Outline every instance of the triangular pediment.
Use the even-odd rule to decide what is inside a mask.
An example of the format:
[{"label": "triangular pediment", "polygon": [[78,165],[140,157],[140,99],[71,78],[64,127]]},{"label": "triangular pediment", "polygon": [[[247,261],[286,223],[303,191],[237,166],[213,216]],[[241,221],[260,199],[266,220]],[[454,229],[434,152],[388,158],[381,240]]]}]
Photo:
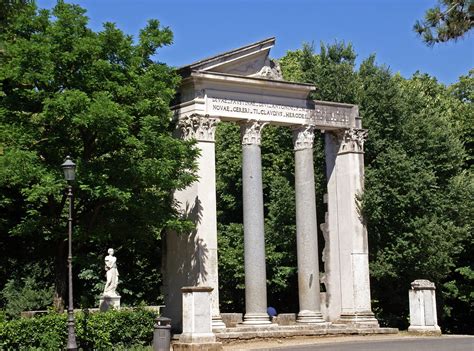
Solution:
[{"label": "triangular pediment", "polygon": [[272,79],[280,79],[271,70],[276,66],[269,58],[270,49],[275,45],[275,38],[270,38],[214,56],[204,59],[183,67],[178,70],[185,76],[194,71],[222,73],[247,77],[260,76],[266,76]]}]

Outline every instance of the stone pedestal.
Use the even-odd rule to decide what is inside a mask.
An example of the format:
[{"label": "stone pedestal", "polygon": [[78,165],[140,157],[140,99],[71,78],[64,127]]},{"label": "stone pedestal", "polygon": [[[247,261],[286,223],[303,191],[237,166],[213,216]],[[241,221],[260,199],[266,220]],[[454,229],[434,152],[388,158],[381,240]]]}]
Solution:
[{"label": "stone pedestal", "polygon": [[104,295],[100,296],[99,308],[101,312],[108,311],[106,310],[113,309],[120,309],[120,302],[121,296],[102,296]]},{"label": "stone pedestal", "polygon": [[197,181],[185,189],[175,192],[174,197],[182,215],[195,223],[195,230],[189,233],[183,233],[167,232],[164,240],[165,252],[162,269],[164,281],[165,308],[163,314],[172,319],[173,331],[181,332],[182,316],[182,297],[181,288],[185,286],[209,286],[213,288],[211,294],[212,316],[213,330],[222,330],[226,328],[220,316],[219,306],[217,235],[215,159],[215,130],[219,119],[196,115],[192,115],[179,121],[182,139],[197,139],[196,147],[201,151],[198,161]]},{"label": "stone pedestal", "polygon": [[410,321],[410,325],[408,329],[408,332],[428,334],[441,334],[440,328],[437,324],[437,315],[435,293],[435,284],[427,280],[416,280],[411,283],[411,288],[409,291],[409,301]]},{"label": "stone pedestal", "polygon": [[174,350],[222,350],[222,343],[216,341],[215,335],[212,331],[212,322],[211,293],[214,288],[202,286],[199,287],[183,287],[181,290],[183,295],[182,304],[183,317],[182,321],[183,325],[183,331],[179,338],[179,342],[173,345]]},{"label": "stone pedestal", "polygon": [[327,294],[328,316],[330,322],[345,323],[359,327],[378,327],[378,323],[371,310],[367,231],[358,208],[357,197],[362,194],[364,170],[363,148],[366,130],[353,128],[332,133],[326,132],[326,155],[328,186],[328,212],[325,227],[327,241],[324,255],[325,263],[325,281]]}]

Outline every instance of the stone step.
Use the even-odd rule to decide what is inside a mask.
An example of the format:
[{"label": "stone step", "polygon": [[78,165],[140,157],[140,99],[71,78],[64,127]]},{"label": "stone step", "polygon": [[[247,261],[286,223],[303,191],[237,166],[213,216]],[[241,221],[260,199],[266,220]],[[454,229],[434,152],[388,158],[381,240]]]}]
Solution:
[{"label": "stone step", "polygon": [[342,325],[333,325],[323,328],[315,326],[303,326],[295,325],[293,326],[279,326],[271,328],[265,327],[261,327],[253,328],[249,327],[241,328],[228,328],[224,331],[216,334],[217,339],[221,341],[243,340],[263,338],[279,338],[303,336],[329,336],[346,335],[350,334],[354,335],[381,334],[397,334],[399,329],[393,328],[355,328]]}]

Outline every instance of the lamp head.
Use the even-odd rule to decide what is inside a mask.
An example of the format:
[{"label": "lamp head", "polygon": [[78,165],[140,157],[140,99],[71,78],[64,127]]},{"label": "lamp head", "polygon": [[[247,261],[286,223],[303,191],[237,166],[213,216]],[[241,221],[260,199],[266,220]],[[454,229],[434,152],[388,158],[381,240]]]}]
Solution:
[{"label": "lamp head", "polygon": [[67,156],[65,161],[61,166],[64,172],[65,179],[68,181],[72,181],[75,180],[75,170],[76,164],[71,160],[70,156]]}]

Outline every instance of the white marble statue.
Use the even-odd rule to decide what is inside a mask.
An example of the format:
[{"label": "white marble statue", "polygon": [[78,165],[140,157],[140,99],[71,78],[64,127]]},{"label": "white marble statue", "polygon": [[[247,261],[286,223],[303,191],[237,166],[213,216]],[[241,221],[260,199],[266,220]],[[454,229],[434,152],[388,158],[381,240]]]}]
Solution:
[{"label": "white marble statue", "polygon": [[116,290],[118,283],[118,278],[119,274],[118,272],[116,263],[117,259],[114,255],[114,251],[111,247],[108,251],[108,256],[105,257],[106,282],[103,294],[103,296],[108,296],[112,297],[117,296]]}]

